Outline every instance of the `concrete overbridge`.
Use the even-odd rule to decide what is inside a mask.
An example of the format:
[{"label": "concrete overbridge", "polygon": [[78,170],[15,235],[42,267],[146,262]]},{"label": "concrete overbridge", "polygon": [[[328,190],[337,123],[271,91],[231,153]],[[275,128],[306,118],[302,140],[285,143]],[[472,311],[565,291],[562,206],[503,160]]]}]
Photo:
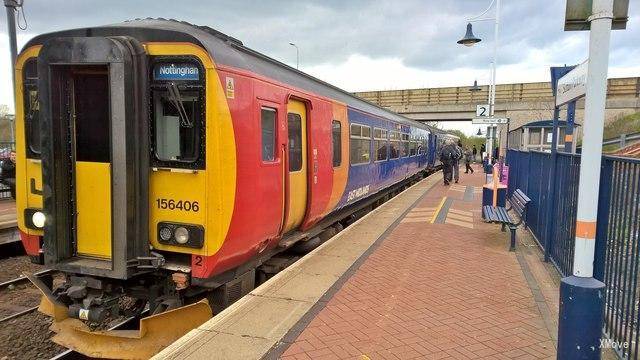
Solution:
[{"label": "concrete overbridge", "polygon": [[[354,94],[368,101],[416,120],[429,122],[446,121],[470,121],[476,114],[476,105],[487,103],[488,91],[488,86],[479,86],[480,90],[470,92],[471,86],[392,90],[358,92]],[[538,120],[551,119],[553,114],[553,97],[550,82],[500,84],[496,85],[496,103],[495,116],[500,117],[507,117],[511,119],[511,129],[515,128],[531,121]],[[640,111],[640,77],[629,77],[627,78],[611,78],[608,82],[605,122],[609,122],[619,116]],[[577,124],[582,122],[584,108],[584,101],[578,101],[576,115]]]}]

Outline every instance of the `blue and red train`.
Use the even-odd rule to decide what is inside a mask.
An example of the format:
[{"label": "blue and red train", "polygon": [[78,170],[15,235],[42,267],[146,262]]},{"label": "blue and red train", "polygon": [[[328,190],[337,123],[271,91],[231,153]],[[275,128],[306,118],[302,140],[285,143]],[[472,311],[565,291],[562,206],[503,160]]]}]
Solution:
[{"label": "blue and red train", "polygon": [[55,289],[43,289],[49,299],[67,310],[69,318],[97,322],[120,311],[118,298],[133,297],[156,313],[184,305],[197,295],[212,293],[212,300],[223,306],[254,287],[257,272],[274,257],[292,247],[308,249],[322,241],[340,223],[364,211],[436,167],[436,150],[447,135],[432,127],[393,113],[245,47],[240,41],[212,29],[171,20],[146,19],[105,26],[69,30],[36,36],[21,51],[16,64],[17,188],[18,222],[24,244],[32,256],[42,256],[46,265],[68,274],[64,283]]}]

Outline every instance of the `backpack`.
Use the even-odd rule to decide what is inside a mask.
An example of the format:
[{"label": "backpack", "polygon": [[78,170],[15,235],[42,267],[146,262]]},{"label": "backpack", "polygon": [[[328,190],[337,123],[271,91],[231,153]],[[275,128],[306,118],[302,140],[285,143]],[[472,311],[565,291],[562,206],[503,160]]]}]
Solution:
[{"label": "backpack", "polygon": [[452,147],[448,146],[444,148],[442,153],[441,156],[441,160],[444,162],[452,162],[456,156],[455,152],[453,151]]}]

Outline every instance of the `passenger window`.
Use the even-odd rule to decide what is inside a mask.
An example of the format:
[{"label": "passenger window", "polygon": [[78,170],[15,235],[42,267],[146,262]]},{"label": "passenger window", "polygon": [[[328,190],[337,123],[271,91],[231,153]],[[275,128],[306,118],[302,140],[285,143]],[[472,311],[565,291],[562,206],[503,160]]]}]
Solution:
[{"label": "passenger window", "polygon": [[350,162],[352,165],[368,163],[370,162],[371,128],[367,126],[355,124],[352,124],[350,130],[351,130],[350,143]]},{"label": "passenger window", "polygon": [[288,126],[289,156],[289,172],[302,170],[302,138],[301,115],[293,113],[288,113]]},{"label": "passenger window", "polygon": [[263,107],[261,109],[261,120],[262,142],[262,161],[274,161],[275,159],[276,137],[275,133],[276,125],[276,110],[271,108]]},{"label": "passenger window", "polygon": [[410,144],[410,156],[415,156],[417,155],[418,143],[416,140],[412,140]]},{"label": "passenger window", "polygon": [[376,161],[382,161],[388,159],[388,150],[387,131],[385,130],[376,128],[374,131],[374,148],[376,151]]},{"label": "passenger window", "polygon": [[410,146],[409,139],[409,135],[407,134],[401,134],[402,139],[401,150],[401,157],[405,157],[409,156]]},{"label": "passenger window", "polygon": [[159,160],[170,161],[193,162],[198,158],[199,142],[199,125],[201,121],[201,111],[202,107],[198,91],[179,91],[175,85],[169,90],[157,90],[153,91],[155,127],[156,153]]},{"label": "passenger window", "polygon": [[389,134],[390,141],[389,148],[389,155],[390,159],[396,159],[400,157],[400,147],[401,149],[400,135],[398,132],[392,131]]},{"label": "passenger window", "polygon": [[341,164],[341,123],[336,120],[332,120],[332,142],[333,148],[332,146],[333,152],[333,167],[339,167]]},{"label": "passenger window", "polygon": [[37,68],[37,61],[35,58],[27,61],[24,66],[23,73],[24,95],[23,94],[25,128],[26,132],[26,143],[31,153],[37,156],[41,152],[40,143],[40,128],[39,107],[37,83],[38,79]]}]

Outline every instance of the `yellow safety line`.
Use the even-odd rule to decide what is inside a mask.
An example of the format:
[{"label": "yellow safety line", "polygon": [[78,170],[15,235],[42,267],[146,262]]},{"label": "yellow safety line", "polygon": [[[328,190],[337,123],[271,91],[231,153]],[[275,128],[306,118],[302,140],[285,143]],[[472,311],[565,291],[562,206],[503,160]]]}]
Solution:
[{"label": "yellow safety line", "polygon": [[430,222],[433,224],[435,221],[445,202],[447,197],[443,197],[442,200],[436,209],[436,210]]}]

